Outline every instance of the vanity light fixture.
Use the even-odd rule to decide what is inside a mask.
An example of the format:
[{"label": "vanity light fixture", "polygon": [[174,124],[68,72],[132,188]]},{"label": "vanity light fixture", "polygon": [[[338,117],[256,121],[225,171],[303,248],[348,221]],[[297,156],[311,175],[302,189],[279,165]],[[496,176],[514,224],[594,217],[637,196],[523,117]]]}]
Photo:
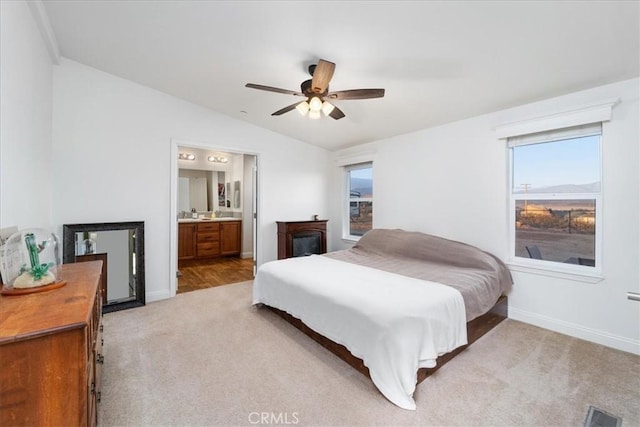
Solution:
[{"label": "vanity light fixture", "polygon": [[228,162],[228,159],[226,157],[216,156],[208,156],[207,159],[209,162],[226,163]]},{"label": "vanity light fixture", "polygon": [[195,155],[190,153],[179,153],[178,158],[180,160],[195,160]]}]

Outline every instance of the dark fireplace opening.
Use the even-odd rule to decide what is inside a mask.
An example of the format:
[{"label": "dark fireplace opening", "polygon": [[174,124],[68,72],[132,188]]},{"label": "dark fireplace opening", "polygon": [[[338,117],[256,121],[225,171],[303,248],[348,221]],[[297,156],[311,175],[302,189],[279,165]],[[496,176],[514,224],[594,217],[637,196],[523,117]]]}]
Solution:
[{"label": "dark fireplace opening", "polygon": [[306,256],[314,254],[322,254],[321,233],[317,233],[300,233],[292,235],[292,257]]}]

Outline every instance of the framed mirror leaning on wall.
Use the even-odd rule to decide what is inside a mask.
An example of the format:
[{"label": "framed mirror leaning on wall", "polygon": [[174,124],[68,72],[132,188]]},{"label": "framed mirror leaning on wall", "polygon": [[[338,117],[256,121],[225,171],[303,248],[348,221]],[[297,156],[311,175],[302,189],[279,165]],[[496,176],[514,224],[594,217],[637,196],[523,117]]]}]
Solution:
[{"label": "framed mirror leaning on wall", "polygon": [[104,313],[145,305],[144,230],[144,222],[120,222],[114,223],[63,224],[63,263],[69,263],[99,260],[103,261],[102,287],[103,307]]}]

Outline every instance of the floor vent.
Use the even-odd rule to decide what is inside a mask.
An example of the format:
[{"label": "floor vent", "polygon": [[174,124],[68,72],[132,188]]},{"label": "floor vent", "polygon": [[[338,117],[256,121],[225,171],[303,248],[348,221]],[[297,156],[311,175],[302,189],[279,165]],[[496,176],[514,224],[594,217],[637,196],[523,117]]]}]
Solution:
[{"label": "floor vent", "polygon": [[588,412],[584,427],[621,427],[622,423],[622,419],[592,406],[590,406]]}]

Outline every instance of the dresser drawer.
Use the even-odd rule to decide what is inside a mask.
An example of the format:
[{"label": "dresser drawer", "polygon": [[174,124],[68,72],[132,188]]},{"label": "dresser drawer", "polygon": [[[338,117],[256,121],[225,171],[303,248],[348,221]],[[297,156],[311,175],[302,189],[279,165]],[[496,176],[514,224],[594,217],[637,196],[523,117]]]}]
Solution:
[{"label": "dresser drawer", "polygon": [[198,232],[197,237],[197,243],[219,242],[220,238],[220,234],[218,230],[213,232]]},{"label": "dresser drawer", "polygon": [[220,247],[219,242],[210,242],[206,243],[197,243],[197,256],[200,257],[214,256],[220,254]]},{"label": "dresser drawer", "polygon": [[215,232],[219,231],[219,223],[215,222],[210,222],[212,223],[198,223],[197,226],[197,231],[198,233],[205,232],[211,232],[215,231]]}]

